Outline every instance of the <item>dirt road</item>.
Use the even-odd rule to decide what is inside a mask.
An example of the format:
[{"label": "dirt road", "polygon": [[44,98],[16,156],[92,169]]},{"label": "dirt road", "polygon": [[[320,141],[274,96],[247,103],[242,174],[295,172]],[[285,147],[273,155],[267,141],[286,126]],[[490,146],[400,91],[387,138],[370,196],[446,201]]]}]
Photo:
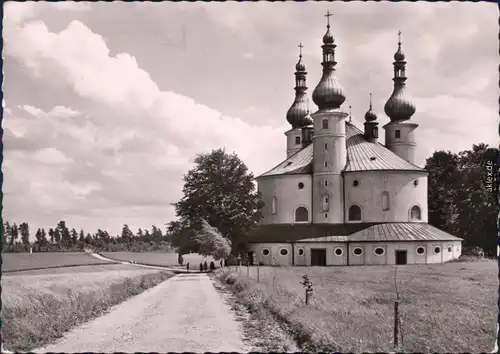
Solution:
[{"label": "dirt road", "polygon": [[43,352],[205,352],[246,352],[250,350],[242,341],[242,330],[229,306],[224,302],[206,274],[180,274],[153,288],[111,309],[109,313],[80,326],[67,333],[62,339],[51,345],[34,350],[38,353]]}]

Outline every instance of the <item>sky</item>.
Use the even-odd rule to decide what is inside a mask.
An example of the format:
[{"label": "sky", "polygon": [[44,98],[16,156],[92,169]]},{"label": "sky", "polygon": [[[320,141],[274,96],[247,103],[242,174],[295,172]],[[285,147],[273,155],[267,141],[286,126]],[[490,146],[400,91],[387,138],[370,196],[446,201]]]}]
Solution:
[{"label": "sky", "polygon": [[3,218],[11,222],[29,222],[32,234],[40,227],[55,227],[59,220],[65,220],[69,227],[94,232],[100,227],[116,235],[125,223],[134,229],[161,226],[176,218],[172,204],[182,197],[183,175],[192,167],[195,155],[223,147],[238,154],[256,176],[268,170],[286,158],[286,113],[294,99],[294,70],[298,57],[298,44],[302,41],[311,113],[317,109],[310,97],[321,76],[321,41],[326,29],[326,9],[332,11],[331,30],[336,42],[337,77],[348,94],[344,109],[352,105],[352,121],[361,129],[371,93],[380,128],[389,121],[382,108],[393,90],[393,56],[397,48],[398,29],[402,31],[403,50],[407,61],[407,92],[417,108],[412,120],[417,124],[418,162],[421,166],[437,150],[462,151],[478,143],[497,145],[498,101],[498,8],[494,3],[354,2],[162,3],[77,3],[7,2],[4,6],[3,36],[4,40],[4,103]]}]

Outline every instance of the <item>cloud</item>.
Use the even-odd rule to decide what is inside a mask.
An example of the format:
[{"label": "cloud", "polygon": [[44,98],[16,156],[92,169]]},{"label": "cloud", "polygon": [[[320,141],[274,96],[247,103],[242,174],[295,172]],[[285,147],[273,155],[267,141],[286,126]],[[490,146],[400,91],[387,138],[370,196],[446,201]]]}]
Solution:
[{"label": "cloud", "polygon": [[[266,154],[275,155],[278,161],[284,154],[281,129],[251,125],[238,118],[226,117],[220,112],[190,98],[171,92],[161,91],[146,71],[140,68],[135,58],[127,53],[112,55],[103,38],[78,21],[73,21],[59,33],[49,31],[45,23],[30,22],[10,31],[6,52],[28,68],[36,80],[45,80],[45,72],[50,72],[53,80],[59,80],[71,88],[75,94],[97,104],[100,109],[86,119],[81,113],[81,108],[56,106],[46,111],[28,104],[20,106],[4,121],[7,132],[6,150],[19,150],[26,142],[37,140],[36,146],[26,145],[26,159],[34,167],[43,163],[47,172],[38,174],[36,179],[24,181],[29,186],[30,198],[38,198],[40,207],[54,207],[54,213],[60,213],[63,205],[70,206],[81,205],[82,209],[103,210],[102,215],[117,207],[159,207],[165,209],[163,222],[167,222],[173,211],[170,204],[181,197],[182,175],[189,169],[196,154],[210,151],[215,148],[226,147],[229,152],[235,151],[257,174],[269,167],[260,157]],[[9,216],[20,211],[11,210],[13,194],[7,194],[5,211]],[[14,158],[6,153],[8,174],[15,165]],[[5,190],[10,191],[14,182],[6,177]],[[25,194],[14,198],[28,198]]]}]

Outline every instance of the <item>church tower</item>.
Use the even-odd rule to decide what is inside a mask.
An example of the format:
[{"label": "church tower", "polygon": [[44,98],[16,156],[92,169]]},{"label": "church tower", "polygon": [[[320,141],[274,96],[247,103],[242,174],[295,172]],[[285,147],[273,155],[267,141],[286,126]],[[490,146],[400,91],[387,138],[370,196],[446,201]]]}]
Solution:
[{"label": "church tower", "polygon": [[300,43],[298,47],[300,48],[299,60],[296,65],[295,80],[295,99],[292,105],[287,112],[287,120],[292,126],[292,128],[284,134],[287,136],[287,158],[301,150],[307,138],[303,132],[307,126],[313,124],[309,116],[309,103],[307,95],[306,76],[307,74],[305,66],[302,62],[302,44]]},{"label": "church tower", "polygon": [[319,107],[318,111],[312,114],[314,131],[313,138],[313,201],[312,209],[313,223],[342,223],[344,206],[342,173],[347,161],[345,122],[348,114],[339,109],[346,99],[345,91],[335,76],[335,48],[334,39],[330,32],[329,18],[331,14],[327,11],[327,31],[323,38],[323,59],[322,63],[323,73],[320,81],[313,92],[313,101]]},{"label": "church tower", "polygon": [[384,111],[391,121],[383,127],[385,130],[385,144],[387,148],[402,158],[411,163],[416,164],[416,144],[414,131],[419,125],[409,121],[411,117],[415,112],[415,107],[411,101],[405,95],[406,80],[405,71],[406,65],[405,56],[401,47],[401,32],[399,32],[398,49],[394,56],[394,86],[393,93],[385,104]]},{"label": "church tower", "polygon": [[365,116],[364,131],[364,135],[367,140],[372,142],[375,143],[378,141],[378,128],[377,115],[373,112],[372,107],[372,95],[370,92],[370,102],[369,109],[366,113]]}]

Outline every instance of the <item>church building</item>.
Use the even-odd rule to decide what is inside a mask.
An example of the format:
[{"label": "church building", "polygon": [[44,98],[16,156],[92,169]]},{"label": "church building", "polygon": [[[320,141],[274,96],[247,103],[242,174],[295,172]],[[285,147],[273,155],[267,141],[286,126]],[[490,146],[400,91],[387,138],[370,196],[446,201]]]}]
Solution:
[{"label": "church building", "polygon": [[394,56],[394,89],[383,109],[391,121],[383,127],[385,134],[385,146],[379,142],[378,118],[372,109],[371,94],[363,130],[356,127],[350,120],[350,115],[341,108],[347,95],[335,75],[335,43],[328,20],[326,33],[323,38],[323,76],[311,95],[318,109],[310,115],[306,81],[307,72],[300,53],[295,74],[295,99],[286,116],[292,128],[286,132],[286,160],[256,178],[265,205],[262,210],[263,218],[249,237],[247,247],[256,262],[265,265],[305,265],[309,266],[415,264],[442,263],[460,257],[462,240],[428,224],[427,187],[427,172],[416,164],[416,134],[418,126],[412,119],[416,109],[406,94],[405,58],[399,37],[398,48]]}]

